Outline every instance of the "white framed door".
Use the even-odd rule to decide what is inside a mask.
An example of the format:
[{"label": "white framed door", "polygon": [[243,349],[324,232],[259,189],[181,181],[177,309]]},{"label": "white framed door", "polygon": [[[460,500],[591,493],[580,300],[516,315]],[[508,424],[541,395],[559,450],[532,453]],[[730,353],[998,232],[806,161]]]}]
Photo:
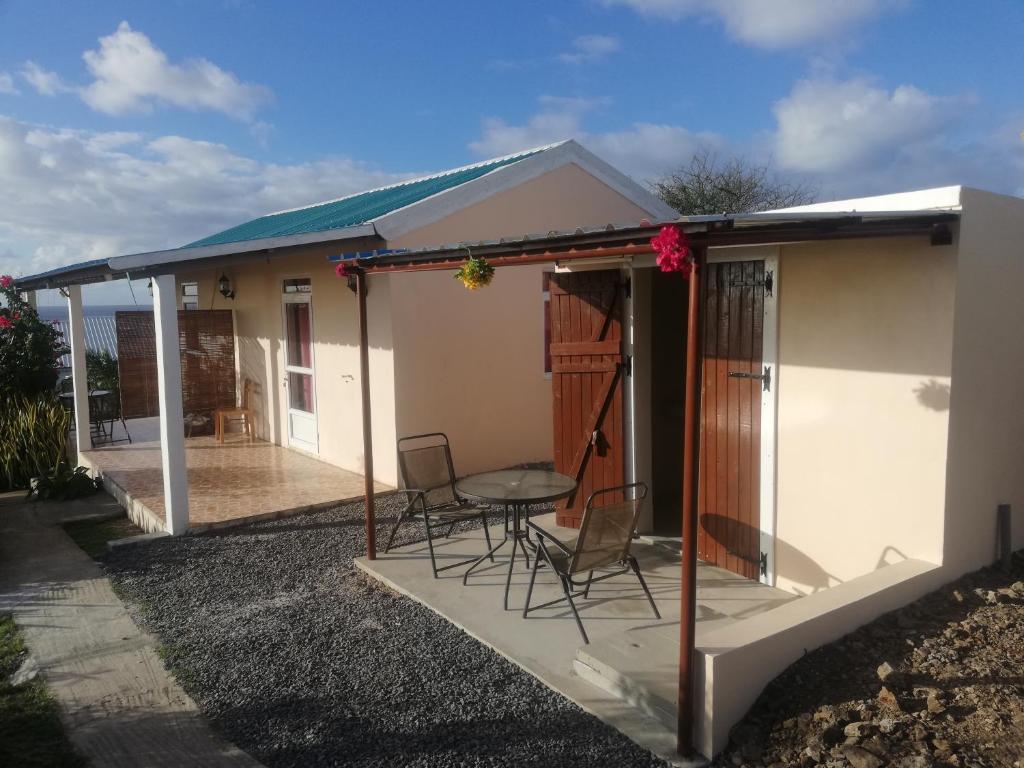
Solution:
[{"label": "white framed door", "polygon": [[287,433],[288,446],[312,453],[318,453],[318,428],[317,423],[311,282],[308,278],[284,279],[282,290],[284,325],[284,374],[283,385],[285,389],[287,410]]}]

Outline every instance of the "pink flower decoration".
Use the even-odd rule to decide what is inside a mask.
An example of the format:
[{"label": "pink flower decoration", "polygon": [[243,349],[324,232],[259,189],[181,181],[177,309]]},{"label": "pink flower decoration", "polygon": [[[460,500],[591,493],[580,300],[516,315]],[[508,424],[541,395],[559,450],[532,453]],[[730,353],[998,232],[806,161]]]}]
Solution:
[{"label": "pink flower decoration", "polygon": [[4,275],[0,277],[0,287],[5,288],[10,288],[14,281],[10,275]]},{"label": "pink flower decoration", "polygon": [[13,322],[6,316],[0,316],[0,329],[12,328]]},{"label": "pink flower decoration", "polygon": [[689,277],[694,270],[695,264],[686,234],[678,227],[674,225],[667,225],[661,228],[659,235],[651,239],[651,246],[657,254],[657,264],[662,272],[680,272],[685,277]]},{"label": "pink flower decoration", "polygon": [[351,276],[355,276],[357,272],[357,268],[353,265],[344,261],[338,263],[335,269],[337,276],[346,278]]}]

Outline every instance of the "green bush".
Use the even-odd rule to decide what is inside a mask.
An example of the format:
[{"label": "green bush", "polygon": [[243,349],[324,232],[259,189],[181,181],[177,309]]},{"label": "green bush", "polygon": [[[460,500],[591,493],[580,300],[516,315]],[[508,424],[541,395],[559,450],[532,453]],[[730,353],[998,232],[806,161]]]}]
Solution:
[{"label": "green bush", "polygon": [[35,398],[13,395],[0,398],[0,490],[29,489],[30,478],[52,477],[67,469],[67,439],[70,416],[52,393]]},{"label": "green bush", "polygon": [[101,486],[101,480],[90,477],[86,467],[80,465],[73,470],[65,463],[53,474],[37,477],[32,488],[32,497],[36,500],[51,500],[64,501],[88,496],[98,491]]},{"label": "green bush", "polygon": [[56,383],[58,360],[61,355],[67,352],[60,333],[54,326],[41,320],[34,307],[28,304],[15,288],[11,276],[0,276],[0,399],[7,400],[17,395],[33,398],[53,391]]}]

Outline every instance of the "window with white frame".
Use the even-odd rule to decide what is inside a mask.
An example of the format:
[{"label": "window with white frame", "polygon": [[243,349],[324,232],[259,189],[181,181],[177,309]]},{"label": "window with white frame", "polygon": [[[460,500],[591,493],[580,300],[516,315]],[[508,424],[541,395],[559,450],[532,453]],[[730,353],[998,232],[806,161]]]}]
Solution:
[{"label": "window with white frame", "polygon": [[183,310],[199,310],[199,288],[197,282],[183,282],[181,285],[181,306]]}]

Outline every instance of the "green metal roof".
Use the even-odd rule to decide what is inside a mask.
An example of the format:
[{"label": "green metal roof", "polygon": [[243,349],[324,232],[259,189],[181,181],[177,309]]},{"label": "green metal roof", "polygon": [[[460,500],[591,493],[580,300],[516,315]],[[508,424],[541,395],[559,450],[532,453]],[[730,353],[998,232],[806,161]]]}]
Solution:
[{"label": "green metal roof", "polygon": [[258,239],[310,233],[355,226],[367,223],[386,214],[476,179],[499,168],[507,166],[544,151],[550,147],[543,147],[507,157],[491,160],[427,177],[355,194],[333,201],[321,203],[298,209],[263,216],[191,243],[184,247],[216,245]]}]

